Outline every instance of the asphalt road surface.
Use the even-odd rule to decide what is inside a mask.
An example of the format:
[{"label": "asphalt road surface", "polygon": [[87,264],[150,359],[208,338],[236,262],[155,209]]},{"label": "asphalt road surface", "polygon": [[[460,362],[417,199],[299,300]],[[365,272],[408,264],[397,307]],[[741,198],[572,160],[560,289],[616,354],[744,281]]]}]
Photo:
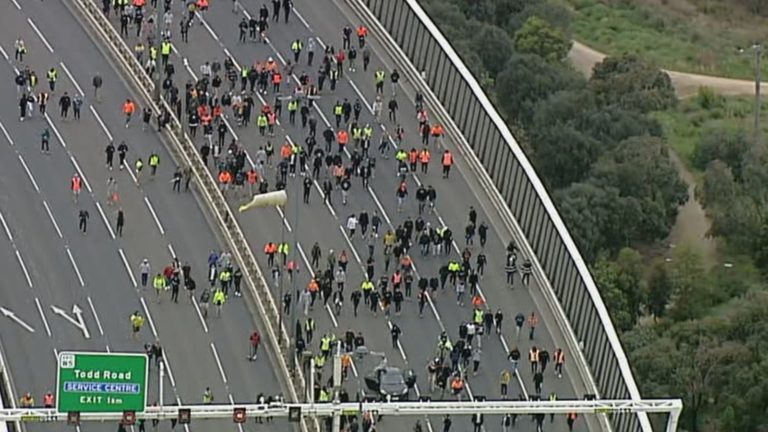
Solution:
[{"label": "asphalt road surface", "polygon": [[[506,286],[503,268],[507,238],[499,235],[492,216],[485,214],[485,198],[472,179],[463,177],[466,172],[460,159],[448,180],[441,179],[439,165],[440,148],[431,142],[432,159],[428,173],[409,176],[410,197],[402,211],[398,213],[394,193],[398,184],[393,157],[394,143],[388,148],[388,160],[377,156],[375,177],[369,189],[362,188],[359,179],[354,179],[347,206],[341,204],[340,192],[334,190],[330,206],[324,204],[317,182],[308,205],[301,203],[302,177],[288,178],[289,203],[284,211],[267,209],[253,210],[240,215],[240,222],[265,273],[269,274],[266,256],[261,252],[266,242],[297,239],[300,270],[294,281],[283,280],[283,289],[289,292],[306,287],[312,272],[309,260],[310,249],[316,241],[322,246],[324,263],[329,249],[348,251],[350,258],[346,293],[357,288],[363,279],[368,244],[358,235],[352,239],[345,230],[346,218],[365,209],[371,215],[375,210],[381,215],[385,229],[399,225],[406,217],[417,218],[417,208],[413,195],[418,184],[432,184],[438,192],[436,211],[423,217],[433,225],[448,225],[452,230],[457,243],[452,258],[465,246],[463,234],[470,205],[476,209],[479,221],[486,221],[491,228],[485,250],[489,263],[479,286],[490,308],[502,310],[505,316],[503,336],[484,337],[482,348],[482,361],[478,375],[469,377],[468,393],[472,396],[499,397],[498,377],[502,369],[511,367],[505,355],[516,344],[523,356],[509,395],[528,397],[535,393],[526,352],[534,345],[545,348],[551,353],[562,344],[563,337],[551,321],[551,311],[541,309],[537,285],[523,286],[518,276],[512,289]],[[178,17],[186,14],[180,3],[174,3],[174,55],[170,58],[177,71],[175,80],[178,84],[199,78],[201,65],[231,56],[239,68],[272,57],[281,64],[292,58],[291,42],[299,38],[306,49],[301,55],[292,80],[284,80],[282,97],[289,92],[299,75],[305,70],[314,81],[325,44],[341,47],[342,27],[348,23],[342,11],[331,1],[297,1],[287,23],[270,21],[267,44],[251,41],[239,44],[237,24],[242,17],[257,16],[260,3],[238,1],[236,14],[230,2],[217,2],[191,27],[188,43],[183,43],[177,33]],[[354,318],[348,298],[339,316],[329,307],[316,306],[311,313],[318,325],[313,348],[316,352],[319,336],[328,331],[341,335],[348,329],[362,332],[370,349],[385,353],[390,364],[414,369],[418,375],[418,395],[440,398],[440,393],[429,394],[424,367],[434,354],[441,329],[456,339],[460,322],[471,320],[471,308],[458,306],[450,286],[437,295],[422,319],[418,318],[416,301],[406,302],[403,313],[387,318],[364,311]],[[322,132],[329,121],[333,123],[333,106],[337,100],[360,101],[369,108],[375,96],[373,73],[380,65],[389,76],[392,63],[374,43],[372,60],[367,72],[363,71],[359,54],[357,72],[345,71],[335,91],[329,91],[327,83],[313,111],[318,120],[318,146],[322,146]],[[420,148],[412,92],[401,88],[397,93],[399,122],[406,131],[404,149]],[[555,393],[559,399],[581,397],[571,381],[571,366],[567,359],[565,376],[559,380],[548,366],[541,398]],[[233,137],[239,140],[251,157],[266,143],[266,138],[260,137],[253,118],[248,128],[237,127],[227,111],[230,128],[226,143]],[[272,141],[277,152],[285,140],[302,144],[308,132],[297,121],[295,126],[289,124],[285,100],[280,124]],[[519,339],[514,335],[513,318],[518,312],[528,316],[532,311],[541,317],[534,340],[528,340],[526,327]],[[431,278],[446,261],[443,257],[421,257],[416,246],[411,251],[418,274]],[[374,125],[373,153],[382,133],[392,133],[396,124],[386,121],[378,125],[369,109],[364,109],[359,123]],[[379,430],[408,430],[413,420],[385,419]],[[307,67],[307,39],[311,35],[319,41],[313,66]],[[390,323],[395,323],[403,330],[398,347],[392,347],[389,334]],[[356,363],[355,375],[364,376],[376,363],[375,359]],[[275,96],[271,88],[266,95],[254,95],[256,112],[264,102],[272,103]],[[376,244],[376,280],[383,274],[382,246]],[[546,430],[567,430],[564,418],[557,418],[552,426],[547,418]],[[500,418],[488,417],[485,424],[492,429],[500,428]],[[230,199],[234,208],[248,198],[231,194]],[[345,385],[352,395],[358,383],[351,377]],[[132,29],[126,40],[131,47],[137,42]],[[441,419],[431,418],[430,427],[441,428]],[[388,80],[384,96],[385,111],[390,95]],[[274,185],[275,171],[270,168],[266,178]],[[574,430],[586,430],[585,422],[580,418]],[[469,420],[463,418],[453,423],[468,428]],[[518,427],[535,429],[525,418]],[[280,296],[279,282],[273,284],[276,299]],[[195,143],[201,147],[203,140],[199,133]],[[479,245],[472,246],[473,254],[478,253]]]},{"label": "asphalt road surface", "polygon": [[[6,281],[0,294],[2,350],[11,373],[15,399],[29,391],[40,405],[45,392],[55,390],[56,353],[64,350],[142,352],[145,343],[159,342],[163,346],[166,369],[164,404],[201,403],[204,390],[209,386],[217,403],[254,402],[260,392],[271,396],[283,392],[263,346],[257,361],[248,361],[248,335],[261,325],[251,315],[244,299],[230,296],[219,319],[213,315],[204,321],[198,307],[182,292],[176,305],[165,292],[159,302],[151,287],[141,288],[138,265],[145,256],[151,263],[153,273],[160,272],[176,255],[181,263],[188,262],[198,285],[198,296],[205,284],[208,253],[221,248],[191,192],[173,193],[170,180],[176,167],[153,130],[142,131],[139,114],[126,129],[120,106],[131,94],[68,9],[61,2],[7,2],[0,5],[1,92],[4,103],[0,109],[0,223],[0,264]],[[21,123],[15,82],[15,69],[29,66],[40,79],[36,92],[47,90],[46,71],[53,65],[59,72],[46,117],[37,111]],[[110,140],[127,142],[129,168],[139,156],[145,161],[153,151],[160,156],[160,166],[153,180],[146,168],[139,188],[130,169],[109,171],[105,166],[104,148]],[[57,99],[65,91],[72,95],[81,94],[84,100],[80,120],[61,118]],[[129,317],[136,310],[147,319],[136,341],[131,337]],[[148,403],[158,402],[158,365],[151,364]],[[107,177],[117,179],[120,199],[115,205],[107,204]],[[23,64],[13,61],[15,39],[23,38],[29,51]],[[195,422],[190,427],[238,430],[231,421]],[[76,203],[68,185],[75,171],[86,181]],[[98,101],[92,96],[91,77],[98,71],[105,81]],[[46,127],[50,132],[50,154],[40,152],[41,134]],[[90,214],[85,235],[78,228],[78,213],[82,208]],[[119,206],[125,213],[123,236],[116,234],[116,213]],[[83,423],[83,430],[112,430],[113,426]],[[33,426],[29,430],[50,430],[51,426]],[[80,321],[73,312],[75,305],[82,311]]]}]

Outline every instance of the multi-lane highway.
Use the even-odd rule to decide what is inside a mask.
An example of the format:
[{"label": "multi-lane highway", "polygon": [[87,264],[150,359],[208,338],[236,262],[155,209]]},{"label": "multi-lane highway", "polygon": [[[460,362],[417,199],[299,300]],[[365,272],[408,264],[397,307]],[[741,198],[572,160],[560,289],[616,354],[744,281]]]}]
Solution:
[{"label": "multi-lane highway", "polygon": [[[493,218],[485,213],[485,197],[471,178],[465,178],[461,160],[449,179],[442,179],[440,173],[441,147],[429,144],[433,155],[428,174],[409,175],[410,198],[401,212],[397,211],[395,192],[398,184],[393,157],[395,146],[391,142],[387,158],[378,158],[370,188],[362,188],[358,179],[354,179],[347,206],[341,204],[340,192],[333,191],[332,206],[324,205],[318,181],[313,189],[310,204],[300,203],[303,179],[299,176],[288,180],[289,203],[284,210],[256,210],[240,215],[240,222],[265,273],[269,273],[266,256],[261,251],[266,242],[290,241],[296,234],[299,244],[297,258],[301,267],[295,286],[303,290],[312,275],[309,261],[310,249],[316,241],[323,247],[323,264],[330,249],[348,252],[350,259],[346,293],[358,288],[364,276],[367,242],[359,236],[351,238],[345,230],[347,217],[364,209],[371,215],[376,211],[381,215],[385,229],[398,227],[407,217],[415,219],[418,213],[413,193],[419,184],[433,185],[438,193],[436,211],[423,217],[434,226],[447,225],[453,230],[456,243],[451,255],[454,259],[465,246],[463,235],[470,206],[476,209],[479,221],[485,221],[491,228],[484,252],[490,261],[479,287],[493,312],[500,308],[505,315],[503,336],[492,335],[483,339],[481,367],[477,376],[470,375],[467,389],[470,396],[499,397],[499,373],[511,365],[506,359],[509,350],[517,344],[522,354],[521,364],[510,391],[512,397],[531,397],[535,392],[526,353],[534,345],[552,352],[562,345],[563,337],[552,322],[551,312],[539,307],[536,284],[524,287],[517,276],[514,289],[507,288],[503,269],[507,237],[498,235]],[[283,84],[283,96],[289,92],[299,75],[305,72],[315,81],[323,49],[328,45],[342,47],[342,26],[356,27],[358,23],[348,21],[344,11],[331,1],[296,1],[288,23],[271,21],[267,34],[270,43],[238,42],[238,24],[242,18],[256,16],[261,3],[246,1],[236,3],[237,12],[233,14],[231,2],[215,2],[191,28],[187,44],[174,34],[174,54],[170,59],[177,67],[177,83],[199,78],[201,65],[231,57],[239,70],[272,57],[281,64],[292,58],[291,43],[299,38],[306,48],[294,70],[294,77]],[[363,332],[370,349],[386,353],[389,363],[414,369],[418,375],[418,395],[440,397],[429,393],[424,367],[434,354],[440,332],[444,329],[453,339],[457,338],[459,323],[471,320],[471,308],[458,306],[450,287],[438,293],[422,319],[418,318],[416,301],[406,302],[403,313],[387,318],[364,311],[353,317],[348,297],[340,315],[328,308],[316,307],[311,313],[318,325],[313,350],[317,351],[317,339],[325,332],[343,333],[348,329]],[[357,72],[345,71],[335,91],[329,91],[328,82],[312,110],[318,121],[318,145],[322,146],[322,132],[333,120],[333,105],[339,100],[360,101],[365,106],[359,123],[375,125],[372,153],[381,134],[394,132],[395,123],[377,124],[369,108],[375,96],[374,71],[381,67],[389,75],[392,70],[392,60],[378,56],[382,52],[373,44],[373,57],[367,71],[362,70],[359,53]],[[398,92],[399,122],[406,132],[403,148],[421,148],[412,96],[407,84]],[[583,384],[572,382],[571,366],[567,360],[563,379],[555,377],[551,365],[547,368],[541,397],[546,399],[554,392],[558,398],[582,397]],[[230,111],[225,109],[231,127],[229,137],[236,137],[252,157],[266,143],[252,122],[249,128],[236,127]],[[277,153],[284,140],[303,145],[307,132],[298,120],[295,127],[289,124],[284,101],[282,116],[273,141]],[[541,317],[533,340],[527,340],[527,326],[519,340],[514,334],[513,319],[518,312],[528,316],[532,311]],[[412,252],[418,276],[435,277],[446,258],[421,257],[415,245]],[[308,68],[306,50],[309,37],[314,37],[318,44],[313,65]],[[382,248],[376,244],[375,280],[384,274]],[[392,348],[389,331],[392,322],[402,329],[399,346]],[[266,95],[254,94],[256,113],[264,102],[272,103],[276,95],[270,91]],[[410,428],[401,420],[388,419],[379,426],[388,430]],[[356,365],[355,372],[361,376],[369,371],[376,361],[367,360]],[[559,418],[546,430],[567,430],[564,418]],[[358,383],[351,378],[346,386],[352,395]],[[486,422],[494,429],[500,424],[500,419],[490,418]],[[137,42],[132,30],[126,40],[131,47]],[[274,185],[275,170],[268,169],[267,179]],[[579,419],[574,430],[586,430],[585,422]],[[390,97],[388,80],[384,98],[385,108]],[[179,2],[173,9],[175,16],[183,15]],[[441,419],[431,419],[430,426],[441,427]],[[231,196],[231,203],[235,208],[241,201]],[[473,255],[479,253],[479,246],[472,246]],[[279,296],[278,286],[274,283],[275,298]],[[202,146],[202,138],[198,135],[196,145]]]},{"label": "multi-lane highway", "polygon": [[[245,298],[229,297],[221,317],[202,318],[199,308],[182,292],[177,305],[166,292],[159,303],[151,287],[141,288],[138,265],[144,257],[150,261],[154,275],[176,258],[190,264],[200,292],[205,285],[208,255],[220,245],[191,192],[172,193],[170,180],[176,167],[153,130],[142,131],[140,116],[135,114],[130,128],[126,128],[120,105],[128,98],[134,98],[93,41],[61,2],[16,2],[11,0],[0,3],[0,93],[4,102],[0,108],[0,265],[5,281],[0,291],[2,352],[9,367],[15,399],[29,391],[40,405],[45,391],[55,391],[55,353],[65,350],[81,350],[142,352],[146,343],[159,342],[163,348],[166,373],[164,404],[201,403],[205,387],[210,387],[216,402],[255,401],[259,393],[274,395],[283,392],[263,345],[258,361],[247,361],[250,333],[262,325],[250,312]],[[54,66],[59,74],[45,116],[36,111],[22,122],[19,118],[19,97],[14,80],[17,71],[27,66],[41,78],[35,92],[47,91],[46,71]],[[105,147],[109,141],[128,143],[128,169],[109,171],[105,166]],[[63,92],[83,97],[81,119],[61,118],[57,103]],[[153,180],[145,168],[140,188],[134,182],[133,162],[138,158],[145,160],[154,152],[160,156],[160,166]],[[147,320],[137,340],[131,338],[129,315],[138,310]],[[152,363],[148,403],[158,402],[158,367]],[[107,199],[107,179],[112,175],[118,184],[119,201],[111,206]],[[29,52],[22,63],[14,61],[14,40],[23,39]],[[76,201],[70,191],[70,180],[76,171],[84,181],[81,195]],[[92,97],[91,79],[97,72],[104,78],[99,101]],[[125,224],[122,237],[116,233],[116,214],[119,207],[125,212]],[[46,128],[50,133],[50,154],[40,152],[41,135]],[[78,216],[81,209],[89,213],[87,233],[79,231]],[[233,422],[221,422],[213,427],[236,430]],[[84,423],[82,429],[104,427]]]}]

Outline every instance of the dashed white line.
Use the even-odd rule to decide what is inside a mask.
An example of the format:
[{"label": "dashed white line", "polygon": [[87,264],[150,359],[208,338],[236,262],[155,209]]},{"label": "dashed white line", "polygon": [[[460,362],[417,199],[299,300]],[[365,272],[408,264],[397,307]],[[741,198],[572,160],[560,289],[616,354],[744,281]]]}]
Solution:
[{"label": "dashed white line", "polygon": [[217,364],[220,374],[222,379],[225,384],[227,383],[227,378],[220,359],[219,355],[215,346],[213,342],[211,342],[210,345],[211,348]]},{"label": "dashed white line", "polygon": [[2,212],[0,212],[0,223],[2,223],[3,227],[4,230],[10,242],[14,243],[14,239],[11,231],[8,226],[4,216]]},{"label": "dashed white line", "polygon": [[99,332],[101,336],[104,336],[104,331],[99,317],[95,307],[90,296],[87,299],[90,308],[92,313],[94,316]]},{"label": "dashed white line", "polygon": [[115,234],[106,215],[103,210],[103,209],[101,205],[97,200],[96,202],[96,206],[101,217],[112,239],[115,239]]},{"label": "dashed white line", "polygon": [[44,35],[42,34],[38,28],[31,19],[32,18],[27,18],[27,20],[30,25],[36,33],[40,38],[50,53],[54,53],[54,50],[48,42]]},{"label": "dashed white line", "polygon": [[40,193],[40,189],[28,166],[23,158],[19,153],[17,156],[25,171],[29,179],[36,191],[36,192]]},{"label": "dashed white line", "polygon": [[113,137],[109,130],[96,110],[92,105],[89,105],[90,110],[94,116],[104,132],[110,141],[113,141]]},{"label": "dashed white line", "polygon": [[124,252],[122,248],[119,248],[118,251],[119,254],[126,270],[133,286],[135,289],[137,286],[137,282]]},{"label": "dashed white line", "polygon": [[70,159],[72,163],[76,169],[84,183],[89,193],[93,193],[92,189],[88,181],[76,160],[74,156],[70,155]]},{"label": "dashed white line", "polygon": [[169,252],[172,258],[177,258],[176,252],[175,251],[172,245],[169,243],[167,246]]},{"label": "dashed white line", "polygon": [[163,227],[151,203],[148,198],[145,195],[144,200],[157,226],[159,230],[162,235],[166,235]]},{"label": "dashed white line", "polygon": [[33,287],[32,281],[28,272],[27,268],[23,259],[18,249],[15,252],[16,257],[19,264],[22,269],[29,288]]},{"label": "dashed white line", "polygon": [[70,72],[66,65],[62,62],[60,62],[60,65],[75,87],[81,96],[85,96],[85,94],[80,86],[77,82],[74,77]]},{"label": "dashed white line", "polygon": [[152,332],[155,339],[158,339],[158,334],[149,310],[143,297],[141,297],[140,300],[149,324],[150,324],[150,328]]},{"label": "dashed white line", "polygon": [[44,115],[45,118],[47,122],[54,132],[54,133],[58,139],[60,144],[63,146],[61,147],[67,148],[66,142],[65,141],[59,132],[49,115],[47,111]]},{"label": "dashed white line", "polygon": [[314,32],[307,21],[304,18],[298,11],[296,8],[291,8],[294,13],[308,30],[311,32],[309,33],[314,33]]},{"label": "dashed white line", "polygon": [[39,300],[40,299],[36,297],[35,299],[36,305],[47,334],[50,338],[52,335],[51,330],[46,317],[44,313],[43,309]]},{"label": "dashed white line", "polygon": [[12,146],[16,145],[2,122],[0,122],[0,129],[8,142]]},{"label": "dashed white line", "polygon": [[[163,357],[163,361],[165,365],[165,370],[169,379],[171,383],[172,387],[176,387],[176,384],[173,372],[172,371],[170,366],[170,362],[168,359],[167,354],[164,350]],[[177,396],[177,401],[179,405],[181,405],[181,401]]]},{"label": "dashed white line", "polygon": [[63,239],[63,235],[55,218],[46,200],[43,200],[43,204],[50,219],[56,231],[58,236]]},{"label": "dashed white line", "polygon": [[196,312],[205,332],[206,333],[210,332],[209,331],[207,324],[203,316],[198,304],[196,300],[193,295],[192,300],[192,302],[196,311]]},{"label": "dashed white line", "polygon": [[21,10],[22,9],[18,2],[16,1],[18,0],[12,0],[13,4],[15,5],[18,10]]},{"label": "dashed white line", "polygon": [[275,207],[280,216],[284,226],[285,226],[289,233],[292,232],[292,228],[289,222],[281,208],[277,206]]},{"label": "dashed white line", "polygon": [[84,288],[85,284],[80,271],[76,263],[73,255],[69,247],[67,245],[66,248],[66,252],[68,256],[70,262],[76,274],[80,284],[82,288],[83,286]]}]

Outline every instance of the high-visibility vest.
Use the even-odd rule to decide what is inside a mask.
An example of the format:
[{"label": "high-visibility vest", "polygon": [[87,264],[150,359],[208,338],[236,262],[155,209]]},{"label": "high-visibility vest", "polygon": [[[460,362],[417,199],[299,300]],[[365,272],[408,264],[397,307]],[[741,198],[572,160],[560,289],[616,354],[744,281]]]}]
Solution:
[{"label": "high-visibility vest", "polygon": [[443,133],[443,129],[441,125],[440,124],[436,124],[432,126],[431,130],[431,134],[436,137],[438,137],[442,135]]},{"label": "high-visibility vest", "polygon": [[80,177],[75,177],[72,179],[72,183],[71,186],[73,191],[80,191],[81,189],[81,181]]},{"label": "high-visibility vest", "polygon": [[154,277],[153,282],[153,287],[156,289],[160,289],[164,288],[166,284],[165,279],[162,275],[158,275]]},{"label": "high-visibility vest", "polygon": [[317,292],[319,291],[319,286],[316,280],[314,279],[313,279],[309,282],[308,287],[308,291],[309,289],[310,293]]},{"label": "high-visibility vest", "polygon": [[133,102],[132,101],[128,101],[123,104],[123,113],[126,114],[132,114],[135,110],[135,106]]},{"label": "high-visibility vest", "polygon": [[340,104],[338,104],[334,106],[334,114],[338,116],[341,116],[343,113],[343,106]]},{"label": "high-visibility vest", "polygon": [[409,162],[414,164],[416,163],[418,158],[418,154],[417,150],[413,149],[409,152],[408,158],[409,160]]},{"label": "high-visibility vest", "polygon": [[385,78],[385,72],[380,70],[375,72],[375,79],[376,83],[380,83],[384,82]]},{"label": "high-visibility vest", "polygon": [[347,131],[342,129],[338,132],[337,136],[337,140],[340,145],[344,145],[348,143],[349,137]]},{"label": "high-visibility vest", "polygon": [[161,54],[164,56],[169,56],[171,52],[172,48],[172,44],[168,41],[163,41],[161,45]]},{"label": "high-visibility vest", "polygon": [[251,169],[253,170],[249,170],[247,174],[247,180],[249,184],[253,184],[257,181],[258,177],[258,176],[255,170]]},{"label": "high-visibility vest", "polygon": [[50,69],[47,73],[47,75],[48,81],[53,82],[55,82],[57,78],[57,71],[54,69]]},{"label": "high-visibility vest", "polygon": [[272,80],[273,84],[280,84],[282,80],[282,75],[279,73],[274,73],[272,76]]},{"label": "high-visibility vest", "polygon": [[453,158],[451,153],[450,152],[446,152],[443,154],[442,161],[443,166],[451,166],[453,162]]},{"label": "high-visibility vest", "polygon": [[303,47],[302,42],[298,40],[297,40],[293,42],[291,46],[291,50],[295,52],[301,51]]},{"label": "high-visibility vest", "polygon": [[429,151],[425,149],[421,151],[419,155],[420,162],[424,164],[429,162],[431,156]]},{"label": "high-visibility vest", "polygon": [[48,393],[44,396],[43,402],[44,400],[44,406],[48,407],[52,406],[54,402],[54,398],[52,394]]}]

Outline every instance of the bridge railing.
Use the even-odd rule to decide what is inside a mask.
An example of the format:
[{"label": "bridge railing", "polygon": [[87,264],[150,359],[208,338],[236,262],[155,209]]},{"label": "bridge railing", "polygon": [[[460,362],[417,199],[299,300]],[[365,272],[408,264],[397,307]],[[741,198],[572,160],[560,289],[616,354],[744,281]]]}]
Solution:
[{"label": "bridge railing", "polygon": [[[437,115],[460,153],[464,156],[512,236],[534,263],[534,275],[546,292],[542,293],[558,317],[558,324],[570,341],[570,350],[590,368],[581,368],[583,377],[599,398],[640,400],[641,397],[619,339],[587,266],[536,172],[504,122],[462,60],[416,0],[344,0],[354,13],[373,30],[380,29],[387,33],[379,36],[384,47],[393,57],[407,80],[424,93],[433,115]],[[646,413],[612,414],[608,419],[613,429],[619,431],[652,431]]]}]

